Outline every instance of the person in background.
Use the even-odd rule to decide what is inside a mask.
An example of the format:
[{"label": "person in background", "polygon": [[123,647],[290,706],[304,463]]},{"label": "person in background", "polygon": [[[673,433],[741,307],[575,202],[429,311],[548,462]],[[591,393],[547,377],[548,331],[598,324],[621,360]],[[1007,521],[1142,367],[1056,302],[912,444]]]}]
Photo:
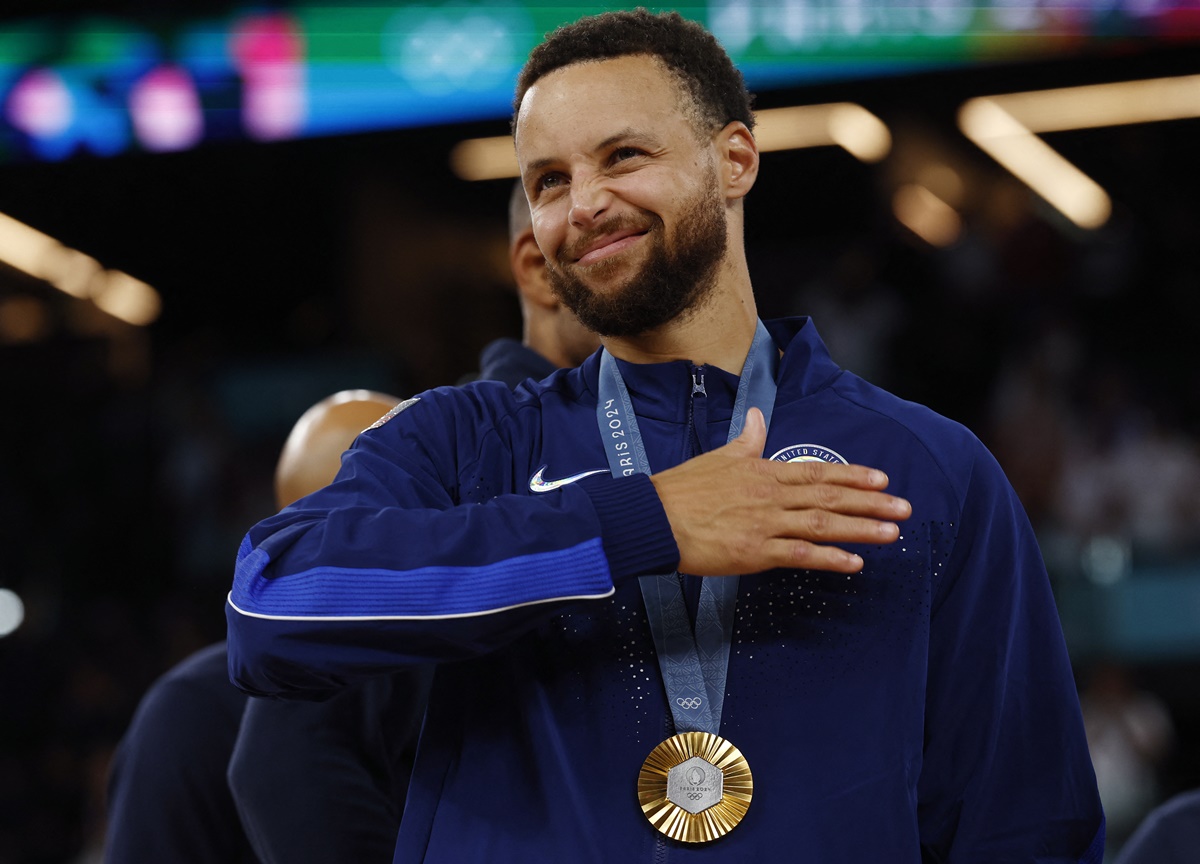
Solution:
[{"label": "person in background", "polygon": [[105,864],[139,864],[168,861],[183,864],[256,864],[257,860],[243,830],[224,776],[247,697],[228,683],[226,645],[221,642],[202,648],[170,669],[147,689],[117,747],[109,769],[104,857]]},{"label": "person in background", "polygon": [[1200,843],[1200,788],[1175,795],[1151,811],[1128,839],[1115,859],[1114,864],[1192,864],[1196,859]]},{"label": "person in background", "polygon": [[[252,837],[248,837],[225,778],[248,698],[229,683],[225,642],[219,642],[201,649],[169,670],[146,691],[116,751],[108,777],[108,813],[104,861],[111,864],[157,861],[202,864],[259,864]],[[341,455],[359,433],[400,401],[398,397],[369,390],[347,390],[325,398],[307,410],[292,428],[275,468],[275,502],[279,508],[328,483],[336,473]]]},{"label": "person in background", "polygon": [[358,438],[332,484],[250,529],[240,552],[226,609],[231,679],[254,695],[307,697],[415,665],[437,662],[393,861],[455,862],[788,860],[799,855],[824,862],[1100,861],[1104,823],[1070,666],[1041,553],[1020,504],[996,462],[970,431],[836,367],[809,320],[759,321],[745,252],[743,204],[760,171],[749,93],[719,42],[682,16],[635,11],[596,15],[556,30],[529,55],[514,98],[516,156],[552,288],[604,344],[579,367],[512,389],[486,382],[422,392]]},{"label": "person in background", "polygon": [[523,339],[500,338],[488,344],[481,353],[476,380],[495,380],[514,388],[527,379],[541,380],[558,369],[577,366],[599,347],[599,336],[586,328],[554,292],[547,278],[545,261],[534,236],[529,207],[522,186],[517,181],[510,192],[508,220],[509,230],[509,259],[522,315]]},{"label": "person in background", "polygon": [[1164,700],[1154,693],[1138,686],[1129,667],[1115,659],[1103,659],[1094,663],[1086,677],[1086,684],[1080,692],[1080,701],[1089,748],[1106,817],[1108,854],[1122,847],[1133,831],[1156,805],[1162,802],[1160,772],[1176,744],[1174,723]]},{"label": "person in background", "polygon": [[[419,666],[369,680],[318,703],[252,699],[247,703],[227,776],[243,824],[263,864],[334,861],[383,862],[391,860],[429,684],[430,670]],[[523,316],[523,340],[500,338],[484,348],[476,378],[515,387],[528,378],[541,379],[559,367],[577,365],[598,347],[599,339],[557,300],[547,284],[544,259],[536,245],[523,189],[517,183],[510,198],[510,261]],[[337,459],[350,442],[341,423],[326,429],[332,410],[348,410],[361,402],[320,403],[299,422],[286,443],[277,478],[280,500],[289,503],[331,481],[337,469]]]},{"label": "person in background", "polygon": [[[420,669],[411,669],[320,703],[284,703],[250,698],[221,767],[221,784],[232,797],[241,826],[260,862],[381,861],[391,854],[407,781],[409,754],[423,709],[427,675]],[[282,449],[275,476],[276,501],[281,509],[329,483],[338,471],[341,455],[359,434],[402,400],[364,389],[336,393],[309,408],[295,424]]]},{"label": "person in background", "polygon": [[[109,774],[104,860],[110,863],[157,861],[205,864],[390,860],[429,677],[423,670],[408,670],[324,704],[301,704],[251,700],[230,684],[224,641],[200,650],[167,672],[147,690],[118,747]],[[484,350],[479,377],[501,380],[515,386],[527,377],[543,377],[562,365],[579,362],[599,344],[555,298],[545,281],[544,261],[534,241],[523,190],[517,184],[509,206],[510,259],[523,315],[523,340],[499,339]],[[275,469],[275,500],[279,509],[331,482],[339,467],[341,454],[361,431],[402,400],[395,396],[367,390],[345,390],[322,399],[303,414],[288,435]]]}]

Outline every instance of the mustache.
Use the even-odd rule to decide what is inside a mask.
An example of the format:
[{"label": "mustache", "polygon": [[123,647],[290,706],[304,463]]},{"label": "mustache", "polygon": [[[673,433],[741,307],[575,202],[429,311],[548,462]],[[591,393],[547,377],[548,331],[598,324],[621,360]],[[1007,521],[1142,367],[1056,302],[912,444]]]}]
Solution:
[{"label": "mustache", "polygon": [[647,213],[643,215],[625,214],[613,217],[582,235],[573,242],[562,248],[559,257],[560,261],[573,261],[579,259],[596,240],[619,231],[633,230],[639,233],[645,233],[662,225],[662,219],[655,214]]}]

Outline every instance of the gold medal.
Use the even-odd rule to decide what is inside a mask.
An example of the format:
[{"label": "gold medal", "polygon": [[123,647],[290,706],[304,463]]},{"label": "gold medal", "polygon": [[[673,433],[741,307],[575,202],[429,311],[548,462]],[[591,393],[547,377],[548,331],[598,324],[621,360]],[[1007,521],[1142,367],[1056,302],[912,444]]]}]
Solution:
[{"label": "gold medal", "polygon": [[753,794],[753,778],[747,762],[738,749],[720,736],[706,732],[693,731],[677,734],[659,744],[645,760],[638,777],[638,796],[641,807],[648,820],[659,831],[675,840],[691,843],[709,842],[725,835],[740,823],[748,808]]}]

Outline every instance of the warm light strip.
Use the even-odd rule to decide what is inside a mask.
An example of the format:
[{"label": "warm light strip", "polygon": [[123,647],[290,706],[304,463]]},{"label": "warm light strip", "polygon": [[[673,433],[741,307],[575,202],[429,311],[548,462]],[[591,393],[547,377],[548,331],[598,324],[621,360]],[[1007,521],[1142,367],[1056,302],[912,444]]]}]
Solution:
[{"label": "warm light strip", "polygon": [[0,212],[0,259],[12,266],[36,278],[48,281],[53,274],[52,268],[55,257],[63,247],[60,243],[53,238]]},{"label": "warm light strip", "polygon": [[877,162],[884,158],[891,149],[891,136],[886,125],[877,117],[861,106],[853,103],[830,103],[825,104],[761,110],[756,113],[755,137],[761,152],[835,145],[840,146],[863,162]]},{"label": "warm light strip", "polygon": [[5,214],[0,213],[0,259],[13,267],[78,299],[90,300],[106,313],[136,326],[144,326],[156,319],[161,311],[161,298],[153,287],[120,271],[105,270],[96,260]]},{"label": "warm light strip", "polygon": [[[877,117],[861,106],[853,103],[831,103],[826,104],[762,110],[756,113],[755,138],[761,152],[827,146],[840,146],[863,162],[877,162],[884,158],[891,149],[891,135],[886,125]],[[452,171],[463,180],[474,181],[517,177],[519,172],[510,135],[463,140],[452,148],[449,159]]]},{"label": "warm light strip", "polygon": [[450,165],[455,174],[465,181],[476,181],[518,177],[519,171],[511,135],[463,140],[452,148],[450,155]]},{"label": "warm light strip", "polygon": [[755,113],[756,124],[754,134],[761,152],[828,146],[836,144],[830,133],[830,123],[836,105],[825,104],[761,110]]},{"label": "warm light strip", "polygon": [[1098,228],[1111,216],[1112,203],[1108,195],[1099,185],[1036,136],[1042,133],[1200,117],[1200,74],[1005,94],[968,100],[959,110],[959,125],[964,134],[1073,222],[1083,228]]},{"label": "warm light strip", "polygon": [[100,276],[100,284],[93,298],[93,302],[103,311],[113,316],[136,326],[145,326],[156,320],[161,311],[161,299],[153,287],[123,272],[122,271],[104,271]]},{"label": "warm light strip", "polygon": [[1120,82],[1008,94],[988,97],[1031,131],[1038,133],[1193,118],[1200,117],[1200,74],[1176,77]]},{"label": "warm light strip", "polygon": [[1093,229],[1102,226],[1111,214],[1111,199],[1098,184],[1051,148],[991,98],[970,99],[959,111],[959,124],[965,135],[1079,227]]},{"label": "warm light strip", "polygon": [[948,246],[957,240],[961,232],[961,219],[956,210],[926,187],[916,184],[907,184],[898,188],[893,199],[893,211],[899,221],[924,240],[934,246],[941,247]]}]

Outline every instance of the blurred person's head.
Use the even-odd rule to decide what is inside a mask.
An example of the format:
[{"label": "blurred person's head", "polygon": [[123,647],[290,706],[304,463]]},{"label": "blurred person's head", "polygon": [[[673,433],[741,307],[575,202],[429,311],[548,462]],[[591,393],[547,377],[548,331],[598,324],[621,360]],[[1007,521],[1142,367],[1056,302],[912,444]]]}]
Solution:
[{"label": "blurred person's head", "polygon": [[528,202],[519,180],[513,187],[509,205],[510,264],[518,292],[523,321],[523,343],[559,367],[577,366],[600,345],[598,336],[583,325],[575,314],[561,302],[552,289],[547,278],[545,259],[535,241]]},{"label": "blurred person's head", "polygon": [[378,420],[401,401],[398,397],[370,390],[356,389],[340,391],[317,402],[298,419],[287,438],[276,466],[275,479],[276,504],[280,509],[332,482],[341,464],[341,456],[351,445],[358,434]]}]

